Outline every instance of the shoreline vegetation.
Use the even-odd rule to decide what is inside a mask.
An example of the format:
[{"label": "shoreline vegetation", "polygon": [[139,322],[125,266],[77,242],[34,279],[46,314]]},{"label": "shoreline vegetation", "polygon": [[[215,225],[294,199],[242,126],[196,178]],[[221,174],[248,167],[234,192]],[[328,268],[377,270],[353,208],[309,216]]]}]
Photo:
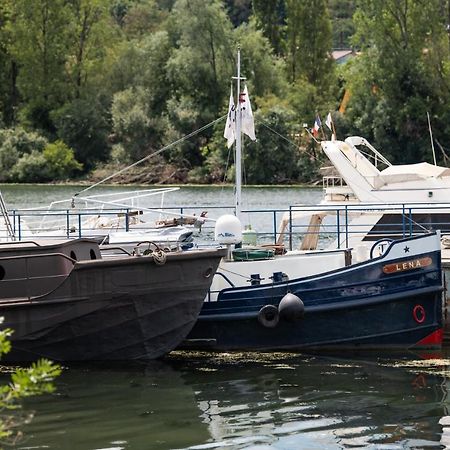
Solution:
[{"label": "shoreline vegetation", "polygon": [[[195,184],[190,183],[182,184],[164,184],[156,183],[152,184],[130,183],[117,183],[109,182],[100,185],[100,186],[111,187],[116,187],[120,186],[127,187],[145,188],[154,187],[177,187],[181,188],[185,187],[192,188],[197,188],[224,187],[228,189],[233,189],[235,184],[229,183]],[[15,182],[7,183],[0,183],[0,190],[2,186],[33,186],[37,185],[48,186],[78,186],[87,187],[92,185],[93,183],[88,180],[61,180],[57,181],[42,183],[19,183]],[[308,189],[322,189],[318,184],[308,184],[294,183],[292,184],[264,184],[244,185],[243,189],[275,188],[280,189],[286,188],[287,189],[293,188]]]}]

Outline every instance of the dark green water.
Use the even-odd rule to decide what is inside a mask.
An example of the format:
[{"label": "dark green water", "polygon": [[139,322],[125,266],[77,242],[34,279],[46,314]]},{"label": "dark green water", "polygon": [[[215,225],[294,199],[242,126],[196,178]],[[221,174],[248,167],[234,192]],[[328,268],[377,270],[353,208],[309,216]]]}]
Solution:
[{"label": "dark green water", "polygon": [[417,355],[409,355],[407,359],[335,358],[296,355],[264,354],[217,355],[174,352],[164,360],[134,367],[71,367],[56,381],[57,393],[24,401],[23,413],[35,415],[30,423],[23,426],[23,438],[13,447],[20,449],[309,449],[443,449],[450,445],[450,418],[448,411],[450,405],[447,390],[450,361],[441,355],[428,355],[434,359],[423,359]]}]

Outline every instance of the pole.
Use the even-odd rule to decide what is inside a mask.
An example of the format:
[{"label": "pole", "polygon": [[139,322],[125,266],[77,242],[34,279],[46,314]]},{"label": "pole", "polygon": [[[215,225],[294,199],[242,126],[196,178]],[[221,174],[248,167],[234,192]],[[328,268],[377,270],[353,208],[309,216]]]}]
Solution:
[{"label": "pole", "polygon": [[433,138],[431,126],[429,113],[427,112],[428,125],[429,129],[431,144],[433,156],[434,163],[435,167],[437,165],[435,151]]},{"label": "pole", "polygon": [[237,97],[236,120],[236,133],[235,176],[236,179],[235,184],[235,213],[237,218],[241,220],[241,202],[242,180],[242,169],[241,126],[241,101],[240,95],[241,91],[240,84],[241,79],[240,68],[240,47],[238,47],[237,62]]}]

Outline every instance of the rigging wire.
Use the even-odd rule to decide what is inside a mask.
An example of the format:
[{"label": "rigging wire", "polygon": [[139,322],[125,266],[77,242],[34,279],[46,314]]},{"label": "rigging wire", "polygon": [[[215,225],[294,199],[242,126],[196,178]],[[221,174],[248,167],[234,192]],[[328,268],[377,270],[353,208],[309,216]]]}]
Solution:
[{"label": "rigging wire", "polygon": [[[268,125],[264,122],[258,119],[257,122],[264,126],[282,139],[289,143],[289,144],[294,146],[298,148],[298,144],[295,143],[286,137],[282,135]],[[401,216],[408,220],[413,224],[425,231],[428,231],[426,227],[421,224],[417,222],[411,217],[402,212],[401,211]],[[375,194],[372,192],[370,194],[382,203],[383,201]],[[307,151],[304,152],[316,160],[316,156],[311,154]],[[357,184],[361,189],[365,191],[364,187]],[[369,156],[366,152],[359,150],[367,156]]]},{"label": "rigging wire", "polygon": [[220,121],[227,117],[228,114],[225,114],[197,130],[190,133],[152,153],[130,165],[118,171],[94,184],[74,194],[74,198],[75,197],[105,182],[126,171],[157,155],[175,146],[196,135]]},{"label": "rigging wire", "polygon": [[[279,137],[287,142],[291,145],[299,149],[299,145],[291,140],[285,136],[282,135],[275,130],[266,123],[263,121],[259,119],[255,119],[257,123],[259,123],[264,126]],[[315,155],[311,153],[306,150],[302,150],[312,158],[317,159],[316,155]]]},{"label": "rigging wire", "polygon": [[[167,150],[187,140],[214,125],[227,117],[228,113],[211,122],[171,143],[150,154],[128,166],[120,170],[84,189],[74,194],[73,198],[98,186],[122,173]],[[259,119],[255,119],[257,123],[261,124],[282,139],[291,145],[299,149],[299,145],[288,138],[279,133],[263,121]],[[415,221],[411,218],[402,213],[403,216],[424,230],[428,231],[425,227]],[[305,150],[303,151],[316,160],[316,156]],[[227,168],[228,168],[230,157],[230,151],[229,153],[227,163]],[[377,196],[372,193],[375,198]],[[226,178],[226,171],[225,176]]]}]

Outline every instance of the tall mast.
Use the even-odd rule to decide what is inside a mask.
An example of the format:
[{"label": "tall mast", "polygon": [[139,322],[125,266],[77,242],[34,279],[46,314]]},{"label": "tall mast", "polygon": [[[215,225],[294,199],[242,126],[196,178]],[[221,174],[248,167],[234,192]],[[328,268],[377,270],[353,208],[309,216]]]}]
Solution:
[{"label": "tall mast", "polygon": [[242,180],[242,151],[241,144],[242,146],[241,129],[242,114],[241,107],[241,89],[240,84],[241,80],[246,78],[241,78],[240,67],[240,47],[238,47],[237,62],[237,77],[232,77],[237,80],[237,97],[236,120],[236,132],[235,177],[235,213],[238,218],[241,219],[241,202]]}]

